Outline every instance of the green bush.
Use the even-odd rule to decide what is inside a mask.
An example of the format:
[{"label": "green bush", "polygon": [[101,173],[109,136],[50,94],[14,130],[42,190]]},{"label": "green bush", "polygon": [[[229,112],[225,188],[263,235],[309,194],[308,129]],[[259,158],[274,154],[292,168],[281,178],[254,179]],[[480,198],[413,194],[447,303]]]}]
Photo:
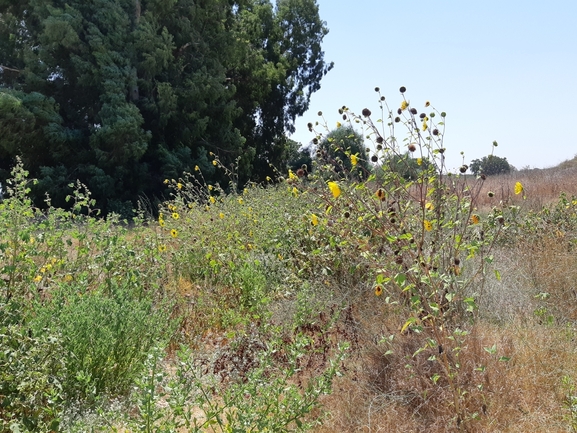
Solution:
[{"label": "green bush", "polygon": [[62,357],[67,367],[67,373],[64,389],[68,396],[88,400],[103,393],[120,394],[126,393],[140,372],[149,350],[154,346],[165,344],[170,337],[176,321],[171,322],[169,306],[164,304],[157,305],[148,297],[138,298],[132,290],[128,290],[126,286],[113,282],[100,289],[92,291],[87,291],[75,285],[63,285],[53,292],[51,301],[39,309],[33,323],[36,330],[48,329],[52,332],[58,332],[62,337],[63,352]]},{"label": "green bush", "polygon": [[37,336],[29,329],[14,323],[7,311],[11,306],[5,304],[0,306],[0,433],[23,431],[58,431],[63,405],[62,383],[66,373],[66,365],[62,357],[63,349],[61,339],[55,334],[47,333]]}]

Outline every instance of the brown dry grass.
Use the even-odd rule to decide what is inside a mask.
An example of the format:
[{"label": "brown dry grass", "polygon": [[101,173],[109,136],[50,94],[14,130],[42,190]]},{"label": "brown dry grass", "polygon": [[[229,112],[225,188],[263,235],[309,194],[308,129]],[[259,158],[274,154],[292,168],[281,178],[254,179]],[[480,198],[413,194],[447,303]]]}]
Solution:
[{"label": "brown dry grass", "polygon": [[[476,203],[479,208],[491,207],[500,203],[522,205],[530,209],[538,209],[557,200],[562,192],[569,196],[577,195],[577,166],[569,166],[565,168],[535,169],[518,171],[506,175],[490,176],[484,181]],[[527,198],[524,200],[522,196],[513,194],[516,181],[522,183]],[[488,197],[488,191],[495,193],[493,198]]]},{"label": "brown dry grass", "polygon": [[[569,247],[573,234],[539,233],[539,239],[523,239],[516,245],[495,251],[496,263],[504,279],[486,286],[477,321],[472,325],[460,358],[461,368],[460,386],[468,392],[464,400],[469,413],[478,412],[478,419],[465,423],[464,432],[572,432],[565,400],[568,392],[561,382],[564,375],[577,380],[577,353],[575,342],[577,335],[577,254]],[[333,393],[322,401],[331,414],[319,432],[444,432],[457,430],[452,409],[452,395],[446,385],[433,386],[430,378],[438,364],[427,361],[430,352],[412,356],[419,344],[410,334],[396,336],[392,343],[386,346],[378,342],[379,338],[397,332],[404,316],[389,306],[359,304],[355,309],[360,343],[347,362],[344,376],[335,381]],[[479,208],[505,204],[517,204],[526,209],[538,209],[557,200],[560,194],[577,195],[577,166],[568,162],[556,169],[519,171],[506,176],[489,177],[483,184],[478,200]],[[516,181],[523,184],[527,197],[516,196],[513,190]],[[534,313],[540,307],[555,319],[551,322]],[[549,293],[548,299],[536,299],[537,293]],[[495,355],[485,349],[496,346]],[[493,191],[495,196],[490,200],[487,191]],[[390,348],[393,354],[384,354]]]}]

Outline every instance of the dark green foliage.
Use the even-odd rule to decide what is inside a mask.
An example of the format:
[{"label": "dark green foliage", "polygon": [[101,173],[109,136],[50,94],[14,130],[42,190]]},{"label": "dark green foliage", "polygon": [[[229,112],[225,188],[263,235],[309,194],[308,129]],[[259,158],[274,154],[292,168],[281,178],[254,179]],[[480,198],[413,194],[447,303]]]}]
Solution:
[{"label": "dark green foliage", "polygon": [[316,0],[279,0],[275,9],[269,0],[69,0],[31,0],[19,2],[4,0],[0,2],[0,126],[0,168],[5,174],[18,154],[39,182],[36,191],[38,204],[45,190],[57,193],[52,204],[62,206],[67,184],[79,179],[91,189],[99,206],[106,211],[130,211],[139,197],[145,196],[153,202],[167,194],[162,182],[166,178],[177,178],[199,166],[209,181],[224,181],[209,163],[208,152],[214,152],[226,167],[236,162],[240,182],[263,179],[273,173],[270,164],[284,168],[292,149],[285,133],[294,131],[294,119],[306,111],[312,93],[320,88],[320,80],[332,66],[324,63],[321,43],[328,30],[319,17]]},{"label": "dark green foliage", "polygon": [[311,172],[313,163],[312,165],[313,160],[311,154],[310,148],[301,148],[299,143],[289,140],[293,143],[291,150],[289,154],[289,162],[288,164],[289,168],[295,172],[299,169],[303,169],[306,165],[307,172]]},{"label": "dark green foliage", "polygon": [[[343,174],[348,173],[354,173],[357,175],[364,175],[370,171],[370,165],[367,160],[367,156],[363,136],[351,127],[342,126],[329,132],[320,142],[317,149],[317,153],[320,163],[332,166],[334,172]],[[355,154],[358,159],[357,165],[353,167],[350,156]]]},{"label": "dark green foliage", "polygon": [[510,172],[513,168],[509,163],[506,158],[502,158],[494,155],[488,155],[480,160],[476,159],[472,161],[469,168],[473,174],[478,175],[483,174],[487,175],[506,174]]}]

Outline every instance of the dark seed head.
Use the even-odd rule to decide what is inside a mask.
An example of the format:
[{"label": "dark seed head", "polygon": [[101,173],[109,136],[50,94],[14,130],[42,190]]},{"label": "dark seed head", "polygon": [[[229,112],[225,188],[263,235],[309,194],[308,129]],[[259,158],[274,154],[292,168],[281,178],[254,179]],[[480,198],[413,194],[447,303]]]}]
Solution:
[{"label": "dark seed head", "polygon": [[401,121],[400,117],[396,116],[398,117],[395,117],[394,121],[397,123],[399,123]]},{"label": "dark seed head", "polygon": [[380,92],[380,88],[379,87],[375,87],[375,92]]},{"label": "dark seed head", "polygon": [[371,161],[376,163],[378,160],[378,156],[376,155],[372,155],[371,160]]},{"label": "dark seed head", "polygon": [[410,110],[411,114],[416,115],[417,113],[417,112],[416,108],[411,108]]},{"label": "dark seed head", "polygon": [[459,169],[460,173],[465,173],[467,171],[468,167],[467,165],[462,165]]},{"label": "dark seed head", "polygon": [[408,150],[411,152],[415,152],[416,151],[416,147],[415,144],[411,144],[408,146]]},{"label": "dark seed head", "polygon": [[482,180],[486,180],[486,174],[484,173],[483,172],[480,176]]},{"label": "dark seed head", "polygon": [[379,135],[376,139],[376,141],[378,144],[382,144],[384,140],[383,137]]},{"label": "dark seed head", "polygon": [[424,113],[422,113],[419,115],[420,119],[424,119],[426,116],[426,114]]},{"label": "dark seed head", "polygon": [[370,117],[371,116],[371,112],[368,108],[364,108],[362,111],[362,115],[366,117]]},{"label": "dark seed head", "polygon": [[397,111],[397,112],[400,116],[402,114],[402,110],[400,107]]},{"label": "dark seed head", "polygon": [[433,129],[432,134],[436,136],[440,133],[439,132],[438,129]]},{"label": "dark seed head", "polygon": [[460,263],[460,259],[458,258],[454,258],[454,264],[458,266]]},{"label": "dark seed head", "polygon": [[406,87],[402,86],[402,88],[401,86],[399,90],[400,92],[401,93],[405,93],[406,91]]}]

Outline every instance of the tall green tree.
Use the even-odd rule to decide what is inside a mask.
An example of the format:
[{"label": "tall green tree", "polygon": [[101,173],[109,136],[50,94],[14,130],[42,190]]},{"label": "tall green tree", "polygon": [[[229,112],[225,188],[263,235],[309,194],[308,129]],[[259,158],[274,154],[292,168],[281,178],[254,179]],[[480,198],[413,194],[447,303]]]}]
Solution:
[{"label": "tall green tree", "polygon": [[275,8],[268,0],[0,0],[0,129],[0,169],[7,170],[11,159],[20,154],[42,188],[60,196],[66,184],[78,178],[87,184],[102,208],[124,212],[132,207],[139,196],[163,197],[163,178],[175,178],[199,165],[208,179],[219,180],[208,154],[213,151],[225,165],[236,164],[242,181],[269,175],[269,164],[284,165],[292,150],[285,133],[294,131],[294,119],[306,111],[312,93],[320,88],[320,81],[332,65],[326,65],[320,43],[328,30],[319,17],[316,0],[278,0]]},{"label": "tall green tree", "polygon": [[315,0],[278,0],[275,9],[268,0],[257,0],[240,5],[237,12],[238,18],[236,33],[241,40],[261,41],[236,52],[240,58],[237,66],[230,76],[237,89],[237,102],[244,114],[239,120],[238,126],[251,145],[250,149],[256,156],[254,160],[254,170],[261,178],[273,173],[270,164],[282,169],[292,152],[292,145],[285,134],[294,132],[294,120],[308,110],[311,94],[320,89],[321,78],[333,67],[332,63],[325,63],[321,43],[328,30],[319,16],[318,6]]}]

